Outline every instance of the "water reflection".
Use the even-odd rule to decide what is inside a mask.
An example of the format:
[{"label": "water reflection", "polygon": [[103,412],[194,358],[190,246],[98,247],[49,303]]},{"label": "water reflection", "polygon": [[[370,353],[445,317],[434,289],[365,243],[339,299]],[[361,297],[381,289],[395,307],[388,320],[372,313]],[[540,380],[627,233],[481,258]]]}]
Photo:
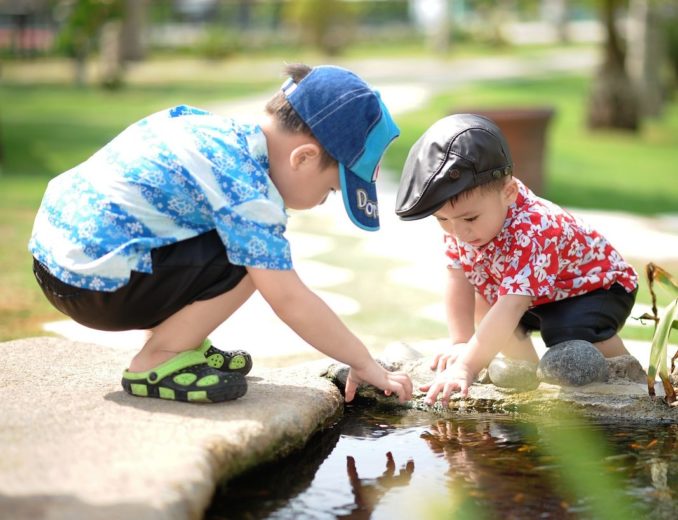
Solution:
[{"label": "water reflection", "polygon": [[407,486],[410,482],[414,469],[414,461],[410,459],[396,476],[395,471],[396,465],[392,453],[386,452],[386,468],[380,477],[361,479],[358,475],[354,456],[347,456],[347,472],[354,500],[355,508],[349,513],[336,516],[340,519],[369,519],[383,495],[393,488]]},{"label": "water reflection", "polygon": [[[595,424],[585,428],[579,423],[540,422],[532,423],[505,416],[465,416],[431,421],[431,415],[419,412],[396,413],[354,408],[334,427],[315,436],[305,449],[274,465],[267,466],[228,483],[228,487],[217,494],[206,518],[213,520],[227,518],[329,518],[349,519],[450,518],[623,518],[632,517],[673,519],[678,509],[678,425],[615,425]],[[569,444],[597,444],[597,451],[571,450]],[[597,439],[581,437],[583,430]]]},{"label": "water reflection", "polygon": [[547,518],[564,518],[569,516],[570,503],[553,488],[550,478],[544,478],[544,471],[548,471],[552,458],[540,456],[535,444],[537,429],[533,424],[513,421],[485,419],[481,422],[469,419],[460,421],[444,420],[437,421],[420,436],[435,454],[445,458],[449,466],[447,473],[449,487],[461,490],[492,518],[533,518],[539,516]]}]

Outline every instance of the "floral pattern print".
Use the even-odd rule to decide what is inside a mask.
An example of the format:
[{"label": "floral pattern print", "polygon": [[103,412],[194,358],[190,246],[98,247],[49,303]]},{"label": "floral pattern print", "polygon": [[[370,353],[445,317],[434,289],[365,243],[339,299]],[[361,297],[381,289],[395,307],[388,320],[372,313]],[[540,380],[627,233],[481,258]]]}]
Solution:
[{"label": "floral pattern print", "polygon": [[68,284],[93,290],[112,291],[126,284],[132,271],[151,273],[151,250],[216,229],[225,245],[229,259],[234,264],[269,269],[292,269],[289,244],[284,235],[287,219],[282,198],[270,179],[266,140],[261,128],[256,125],[244,124],[189,106],[181,105],[152,115],[132,125],[86,161],[50,181],[34,224],[29,250],[55,276]]},{"label": "floral pattern print", "polygon": [[511,294],[532,296],[534,306],[580,295],[618,283],[631,293],[637,286],[637,274],[603,236],[558,206],[535,195],[518,179],[519,193],[516,201],[509,209],[502,230],[491,242],[480,248],[476,248],[449,235],[445,235],[446,254],[449,268],[462,269],[470,282],[489,304],[494,304],[500,296]]}]

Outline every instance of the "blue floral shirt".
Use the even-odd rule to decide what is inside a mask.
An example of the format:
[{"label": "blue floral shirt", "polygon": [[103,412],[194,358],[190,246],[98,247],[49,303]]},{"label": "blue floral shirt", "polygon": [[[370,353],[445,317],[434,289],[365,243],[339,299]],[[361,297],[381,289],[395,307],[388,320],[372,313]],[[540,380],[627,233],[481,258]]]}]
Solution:
[{"label": "blue floral shirt", "polygon": [[152,273],[151,250],[216,229],[225,245],[228,258],[233,264],[268,269],[286,270],[292,268],[289,244],[284,235],[287,219],[282,198],[270,179],[265,135],[257,125],[243,124],[191,107],[182,105],[152,115],[132,125],[86,161],[50,181],[35,221],[29,249],[37,260],[44,264],[54,276],[71,285],[99,291],[112,291],[126,284],[132,271]]}]

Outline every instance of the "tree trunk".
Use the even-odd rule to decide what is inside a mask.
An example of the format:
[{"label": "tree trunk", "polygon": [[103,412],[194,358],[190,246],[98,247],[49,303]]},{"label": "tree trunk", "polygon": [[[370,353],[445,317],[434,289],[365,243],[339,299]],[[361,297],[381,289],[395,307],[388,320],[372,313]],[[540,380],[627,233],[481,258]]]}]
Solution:
[{"label": "tree trunk", "polygon": [[146,52],[146,42],[144,30],[146,23],[146,16],[148,4],[148,0],[124,0],[123,11],[120,57],[123,63],[129,61],[139,61],[145,58]]},{"label": "tree trunk", "polygon": [[592,90],[589,98],[588,117],[588,126],[594,129],[607,128],[623,129],[633,131],[637,131],[639,127],[639,110],[636,92],[625,70],[625,64],[624,53],[615,22],[615,12],[618,5],[618,0],[603,0],[603,19],[607,36],[604,48],[604,60],[594,79]]},{"label": "tree trunk", "polygon": [[100,82],[103,87],[111,89],[115,89],[121,86],[123,81],[122,42],[122,29],[123,23],[119,20],[110,20],[104,24],[101,30],[99,60],[100,58]]},{"label": "tree trunk", "polygon": [[246,30],[250,28],[252,15],[251,16],[252,8],[252,0],[239,0],[238,13],[238,26],[240,30]]},{"label": "tree trunk", "polygon": [[626,63],[628,72],[638,94],[641,112],[645,116],[655,117],[660,115],[663,103],[662,87],[660,70],[665,56],[662,38],[662,31],[656,29],[661,25],[656,12],[650,0],[631,0],[628,31],[629,37],[628,53]]},{"label": "tree trunk", "polygon": [[81,88],[86,86],[87,82],[87,63],[88,53],[85,49],[81,48],[76,50],[76,53],[73,59],[74,67],[74,80],[75,86]]},{"label": "tree trunk", "polygon": [[569,37],[567,25],[569,20],[568,9],[568,0],[542,0],[541,8],[543,17],[552,25],[560,43],[569,43]]}]

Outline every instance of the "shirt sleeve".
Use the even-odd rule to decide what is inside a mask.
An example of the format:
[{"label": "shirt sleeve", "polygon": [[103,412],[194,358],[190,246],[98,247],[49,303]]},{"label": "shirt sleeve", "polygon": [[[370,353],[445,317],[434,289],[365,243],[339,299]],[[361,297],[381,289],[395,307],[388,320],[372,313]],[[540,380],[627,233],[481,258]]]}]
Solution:
[{"label": "shirt sleeve", "polygon": [[554,292],[559,263],[557,245],[558,238],[554,232],[542,233],[529,233],[519,229],[515,235],[511,246],[506,252],[502,280],[499,287],[498,296],[509,295],[525,295],[537,298],[545,296],[551,296]]},{"label": "shirt sleeve", "polygon": [[217,225],[217,229],[226,247],[226,251],[230,262],[236,265],[266,269],[283,270],[289,270],[293,267],[289,243],[284,236],[285,225],[265,220],[258,221],[245,218],[242,214],[232,211],[223,216]]},{"label": "shirt sleeve", "polygon": [[456,239],[452,236],[447,234],[444,235],[445,253],[447,259],[447,269],[461,269],[462,267],[460,256],[459,248]]}]

